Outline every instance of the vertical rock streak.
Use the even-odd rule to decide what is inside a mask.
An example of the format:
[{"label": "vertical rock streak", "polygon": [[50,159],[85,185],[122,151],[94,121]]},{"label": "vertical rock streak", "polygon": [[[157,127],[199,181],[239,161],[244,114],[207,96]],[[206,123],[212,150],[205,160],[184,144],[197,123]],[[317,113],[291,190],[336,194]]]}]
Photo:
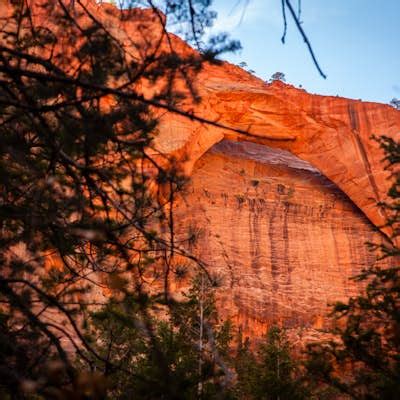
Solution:
[{"label": "vertical rock streak", "polygon": [[[279,322],[290,328],[292,333],[304,337],[314,334],[314,330],[327,325],[328,304],[355,294],[360,290],[359,283],[349,279],[366,265],[375,261],[375,257],[365,249],[365,241],[381,241],[383,237],[342,192],[331,182],[311,167],[303,164],[293,156],[288,155],[284,162],[276,163],[280,151],[267,149],[268,157],[261,158],[265,147],[252,144],[223,142],[204,155],[195,166],[185,202],[177,209],[183,226],[192,218],[205,229],[207,240],[200,240],[197,245],[200,256],[206,259],[211,271],[223,277],[218,297],[218,303],[223,316],[233,318],[236,323],[242,325],[246,334],[261,335],[269,324]],[[183,204],[200,204],[190,218]]]}]

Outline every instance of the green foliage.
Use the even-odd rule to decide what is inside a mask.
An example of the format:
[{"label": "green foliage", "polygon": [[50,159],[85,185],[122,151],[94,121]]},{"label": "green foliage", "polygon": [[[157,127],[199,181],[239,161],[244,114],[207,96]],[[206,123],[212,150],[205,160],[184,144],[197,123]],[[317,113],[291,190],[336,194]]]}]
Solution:
[{"label": "green foliage", "polygon": [[398,109],[400,109],[400,100],[396,98],[392,98],[392,99],[389,104],[395,108]]},{"label": "green foliage", "polygon": [[[154,330],[165,345],[170,339],[167,330],[148,317],[154,304],[145,294],[146,278],[155,271],[165,271],[176,248],[171,212],[174,193],[182,187],[184,180],[177,172],[172,160],[162,154],[153,157],[149,152],[156,130],[155,108],[172,109],[186,96],[199,100],[191,79],[201,68],[203,61],[214,62],[215,55],[238,46],[224,36],[214,40],[206,53],[179,57],[175,51],[164,51],[157,41],[148,42],[149,32],[157,24],[164,41],[168,39],[164,18],[156,9],[152,27],[147,27],[145,17],[136,35],[129,38],[130,49],[114,35],[114,31],[100,21],[85,2],[63,0],[38,2],[7,2],[12,14],[0,16],[0,258],[2,269],[0,280],[0,390],[13,396],[36,395],[46,398],[77,398],[87,389],[95,399],[99,388],[97,376],[119,368],[118,356],[114,356],[111,363],[107,353],[99,354],[91,337],[84,335],[88,314],[105,302],[101,293],[105,282],[125,301],[134,299],[136,314],[144,323],[157,324]],[[208,0],[185,1],[165,2],[168,15],[187,26],[189,38],[197,42],[214,17]],[[147,87],[157,86],[157,93],[144,97],[141,91],[143,81]],[[184,82],[180,91],[175,90],[176,75]],[[81,359],[80,371],[73,362],[75,352]],[[167,272],[159,274],[159,281],[168,282]],[[118,322],[128,323],[121,309]],[[125,10],[119,17],[127,19],[130,10]],[[144,2],[133,1],[130,6],[142,6]],[[96,374],[92,373],[94,360],[86,355],[96,360]]]},{"label": "green foliage", "polygon": [[273,74],[272,75],[270,79],[270,82],[276,81],[280,81],[284,82],[286,81],[285,74],[281,72],[276,72]]},{"label": "green foliage", "polygon": [[250,347],[250,342],[247,337],[244,341],[240,330],[239,328],[238,337],[238,344],[236,354],[234,361],[235,370],[237,374],[237,383],[236,388],[237,394],[237,398],[256,398],[254,395],[259,384],[259,374],[260,366],[257,361],[256,356],[252,349]]},{"label": "green foliage", "polygon": [[[229,347],[232,336],[230,323],[219,324],[211,287],[203,275],[196,280],[186,296],[186,300],[160,309],[157,316],[142,315],[143,310],[137,306],[137,300],[126,296],[122,303],[112,301],[100,311],[92,314],[89,326],[89,336],[96,339],[96,347],[103,358],[107,358],[111,365],[118,365],[117,369],[106,369],[106,375],[109,383],[108,395],[110,399],[130,399],[134,398],[147,399],[230,399],[228,370],[223,360],[228,358]],[[92,362],[96,365],[98,361],[93,358]]]},{"label": "green foliage", "polygon": [[244,341],[239,337],[239,344],[235,361],[235,365],[238,376],[238,380],[237,389],[239,394],[238,398],[247,398],[257,400],[292,400],[308,399],[309,395],[305,385],[302,380],[299,364],[295,362],[291,354],[292,349],[286,336],[285,331],[278,327],[274,326],[269,329],[267,334],[257,348],[257,352],[255,355],[250,348],[250,344],[248,340]]}]

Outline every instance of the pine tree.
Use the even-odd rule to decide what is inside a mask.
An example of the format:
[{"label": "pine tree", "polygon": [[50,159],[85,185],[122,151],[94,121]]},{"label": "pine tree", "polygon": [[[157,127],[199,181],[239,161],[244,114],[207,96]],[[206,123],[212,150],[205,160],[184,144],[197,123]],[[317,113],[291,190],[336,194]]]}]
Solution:
[{"label": "pine tree", "polygon": [[[125,297],[122,303],[114,300],[101,310],[92,315],[88,328],[89,337],[97,338],[95,344],[103,358],[109,357],[110,365],[119,365],[118,369],[108,371],[109,397],[113,399],[129,399],[133,398],[149,399],[231,399],[231,387],[233,383],[229,366],[229,349],[232,337],[230,322],[221,323],[216,312],[213,289],[206,277],[202,273],[194,282],[186,296],[186,300],[172,305],[159,311],[160,315],[155,315],[144,324],[137,298]],[[150,297],[141,301],[152,301]],[[93,363],[98,362],[92,357]],[[84,357],[91,357],[89,353]]]},{"label": "pine tree", "polygon": [[[146,278],[155,271],[166,271],[165,266],[178,248],[173,240],[171,203],[184,181],[165,154],[155,159],[147,150],[152,144],[157,124],[154,109],[177,107],[182,95],[173,88],[178,69],[189,95],[197,95],[190,79],[205,61],[209,62],[224,49],[233,48],[222,36],[197,55],[182,56],[148,41],[149,31],[158,28],[162,39],[168,41],[164,18],[149,1],[156,18],[149,27],[144,19],[136,36],[129,37],[129,48],[114,35],[114,31],[97,19],[90,3],[72,0],[42,1],[1,3],[0,30],[0,258],[2,266],[0,281],[0,388],[14,397],[30,392],[47,398],[58,397],[80,398],[84,380],[91,388],[93,399],[100,388],[97,377],[119,367],[118,360],[111,366],[109,356],[99,354],[92,341],[83,334],[88,313],[105,300],[100,294],[105,285],[119,287],[120,298],[135,299],[143,323],[153,323],[150,317],[154,302],[142,301],[146,296]],[[205,27],[216,17],[209,9],[209,0],[180,1],[167,8],[170,17],[188,27],[188,41],[199,44]],[[159,90],[152,96],[144,98],[141,88],[143,81],[150,89],[154,84]],[[78,354],[85,365],[77,369],[74,363],[74,354]],[[167,287],[168,273],[161,273],[159,279]],[[167,200],[154,187],[167,188]],[[130,11],[125,10],[115,14],[128,19]],[[96,374],[93,373],[93,361],[85,353],[96,359]],[[121,284],[128,274],[129,285]],[[132,1],[131,6],[144,4]]]},{"label": "pine tree", "polygon": [[308,399],[308,393],[305,386],[302,381],[299,365],[294,359],[291,354],[291,347],[284,330],[276,326],[272,326],[268,331],[266,337],[258,344],[256,355],[251,351],[248,340],[243,343],[239,342],[239,346],[236,358],[236,371],[238,375],[238,386],[239,398],[248,398],[256,400],[271,400]]},{"label": "pine tree", "polygon": [[254,399],[254,394],[259,383],[259,376],[260,368],[255,353],[251,348],[249,337],[243,340],[243,336],[240,327],[238,331],[237,348],[234,360],[234,366],[237,377],[237,381],[235,389],[237,399],[245,398]]},{"label": "pine tree", "polygon": [[279,81],[284,82],[286,81],[285,74],[281,72],[276,72],[273,74],[272,75],[270,79],[270,82]]}]

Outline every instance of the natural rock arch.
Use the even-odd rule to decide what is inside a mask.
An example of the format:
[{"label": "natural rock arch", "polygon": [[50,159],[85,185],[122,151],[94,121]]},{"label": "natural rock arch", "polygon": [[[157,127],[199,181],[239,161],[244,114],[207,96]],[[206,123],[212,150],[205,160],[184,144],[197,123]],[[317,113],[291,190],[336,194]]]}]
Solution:
[{"label": "natural rock arch", "polygon": [[[386,219],[376,207],[376,201],[385,199],[390,183],[381,162],[383,156],[377,143],[371,139],[371,135],[385,135],[400,138],[400,111],[388,105],[334,97],[314,95],[278,81],[268,84],[242,69],[226,62],[204,64],[199,74],[193,76],[193,86],[198,92],[201,102],[195,102],[187,89],[184,78],[176,80],[174,89],[187,94],[186,99],[177,104],[177,113],[165,104],[153,110],[160,120],[154,148],[162,153],[173,155],[184,172],[189,176],[196,161],[210,148],[224,138],[238,141],[246,140],[288,150],[302,159],[309,162],[337,185],[363,212],[375,226],[380,226]],[[197,52],[177,36],[165,32],[165,17],[158,11],[146,9],[120,10],[110,4],[97,4],[92,0],[85,0],[85,5],[111,32],[127,50],[130,58],[143,57],[138,48],[176,53],[182,56],[197,56]],[[137,87],[138,97],[153,104],[152,97],[160,89],[147,82],[140,82]],[[47,16],[45,10],[35,6],[32,18],[45,24]],[[5,15],[13,10],[2,2],[2,8]],[[208,125],[205,120],[213,122]]]},{"label": "natural rock arch", "polygon": [[[368,265],[378,265],[383,268],[391,264],[389,259],[377,261],[375,253],[369,251],[364,242],[380,243],[384,236],[376,231],[366,217],[339,188],[308,163],[285,151],[247,142],[234,142],[224,139],[204,154],[194,165],[190,181],[176,204],[175,213],[177,241],[183,240],[194,232],[195,238],[190,246],[190,251],[201,259],[210,274],[218,278],[217,307],[223,318],[229,318],[250,337],[261,337],[270,324],[279,323],[290,329],[295,336],[299,334],[310,335],[315,328],[325,328],[330,326],[328,305],[358,295],[363,285],[349,278],[360,273]],[[184,282],[180,282],[181,288],[185,288]]]},{"label": "natural rock arch", "polygon": [[359,101],[335,97],[313,95],[280,82],[267,84],[235,66],[226,63],[221,66],[206,66],[196,81],[203,101],[194,108],[197,116],[240,131],[221,128],[188,119],[183,116],[169,113],[160,118],[159,133],[155,143],[161,152],[174,155],[186,174],[190,175],[196,161],[209,149],[224,138],[237,141],[245,140],[287,150],[313,165],[338,186],[356,204],[375,226],[381,226],[385,219],[375,202],[385,199],[389,184],[382,162],[383,155],[378,145],[370,136],[375,135],[385,135],[398,138],[400,134],[400,112],[387,105]]}]

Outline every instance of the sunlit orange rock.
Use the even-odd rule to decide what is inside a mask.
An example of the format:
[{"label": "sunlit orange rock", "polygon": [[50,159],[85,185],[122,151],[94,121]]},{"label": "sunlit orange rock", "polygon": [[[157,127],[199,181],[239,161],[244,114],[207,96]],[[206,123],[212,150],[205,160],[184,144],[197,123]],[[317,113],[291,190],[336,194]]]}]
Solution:
[{"label": "sunlit orange rock", "polygon": [[225,62],[221,67],[206,66],[197,81],[202,97],[202,103],[194,108],[196,115],[215,121],[220,124],[248,132],[246,134],[197,123],[190,123],[182,117],[164,116],[158,140],[162,144],[160,148],[177,153],[185,162],[186,171],[190,174],[196,161],[210,148],[224,138],[239,141],[250,141],[276,148],[288,150],[303,160],[307,161],[338,186],[370,220],[374,225],[379,226],[384,222],[385,218],[375,206],[377,201],[384,200],[390,183],[381,163],[383,155],[378,145],[370,136],[375,135],[384,135],[400,138],[400,112],[387,105],[364,102],[336,97],[313,95],[280,82],[268,84],[242,70]]},{"label": "sunlit orange rock", "polygon": [[[175,88],[187,93],[187,97],[175,109],[193,114],[194,118],[205,119],[226,128],[219,127],[189,119],[174,112],[154,109],[161,117],[156,141],[158,149],[164,153],[175,155],[183,170],[190,175],[197,160],[209,149],[224,138],[238,141],[245,140],[287,150],[314,166],[346,193],[349,197],[376,226],[382,224],[384,217],[375,206],[376,201],[384,199],[390,182],[386,181],[387,174],[382,167],[382,154],[377,143],[370,139],[372,135],[386,135],[400,138],[400,112],[388,105],[334,97],[314,95],[278,81],[269,84],[234,65],[224,62],[218,65],[205,64],[201,72],[193,75],[193,83],[201,98],[201,103],[194,102],[185,86],[183,78],[175,81]],[[174,51],[182,57],[198,53],[174,34],[166,35],[163,28],[165,18],[162,13],[147,9],[119,10],[113,5],[92,0],[80,1],[94,18],[105,26],[111,34],[123,44],[128,60],[135,59],[140,62],[153,51],[164,52]],[[30,1],[33,6],[32,20],[51,27],[55,34],[62,34],[62,27],[51,26],[50,9],[39,7],[44,4],[50,4],[51,0]],[[138,94],[148,98],[162,89],[143,80],[138,86]],[[72,12],[83,28],[93,21],[86,15]],[[10,12],[4,0],[0,4],[3,16]]]},{"label": "sunlit orange rock", "polygon": [[209,272],[219,278],[220,286],[216,291],[220,313],[242,326],[243,332],[251,337],[260,337],[271,324],[281,324],[290,330],[291,337],[303,341],[318,336],[317,329],[326,329],[330,325],[328,304],[356,295],[361,289],[360,284],[349,279],[376,261],[376,255],[368,250],[365,242],[379,242],[384,239],[381,233],[374,231],[373,225],[344,193],[333,183],[308,163],[284,151],[246,142],[240,143],[225,140],[213,147],[198,160],[194,166],[191,181],[181,202],[177,205],[176,220],[183,238],[195,233],[197,238],[190,249],[207,264]]},{"label": "sunlit orange rock", "polygon": [[[260,335],[270,323],[277,322],[297,330],[326,327],[327,303],[346,298],[357,293],[361,288],[349,278],[374,261],[375,256],[367,251],[365,242],[384,240],[384,235],[373,230],[384,222],[385,217],[376,206],[376,202],[385,199],[390,182],[381,162],[383,155],[371,135],[385,135],[400,139],[400,112],[387,105],[313,94],[280,82],[268,84],[236,66],[224,62],[219,64],[205,64],[201,72],[192,78],[202,100],[197,103],[189,95],[173,110],[153,108],[160,119],[154,144],[158,151],[175,157],[178,165],[191,180],[176,209],[179,234],[184,235],[188,229],[194,229],[200,236],[191,249],[205,261],[210,271],[221,276],[222,287],[217,296],[221,315],[230,317],[252,334]],[[174,51],[181,55],[196,55],[195,51],[175,35],[170,35],[168,42],[160,22],[164,23],[164,16],[150,10],[120,11],[111,5],[84,1],[87,7],[126,47],[129,59],[142,56],[133,43],[146,44],[148,53],[160,42],[159,51]],[[147,100],[162,89],[142,80],[138,86],[139,93]],[[177,79],[176,88],[187,92],[182,80]],[[39,11],[32,17],[44,21],[46,15]],[[0,5],[4,10],[4,0]]]}]

